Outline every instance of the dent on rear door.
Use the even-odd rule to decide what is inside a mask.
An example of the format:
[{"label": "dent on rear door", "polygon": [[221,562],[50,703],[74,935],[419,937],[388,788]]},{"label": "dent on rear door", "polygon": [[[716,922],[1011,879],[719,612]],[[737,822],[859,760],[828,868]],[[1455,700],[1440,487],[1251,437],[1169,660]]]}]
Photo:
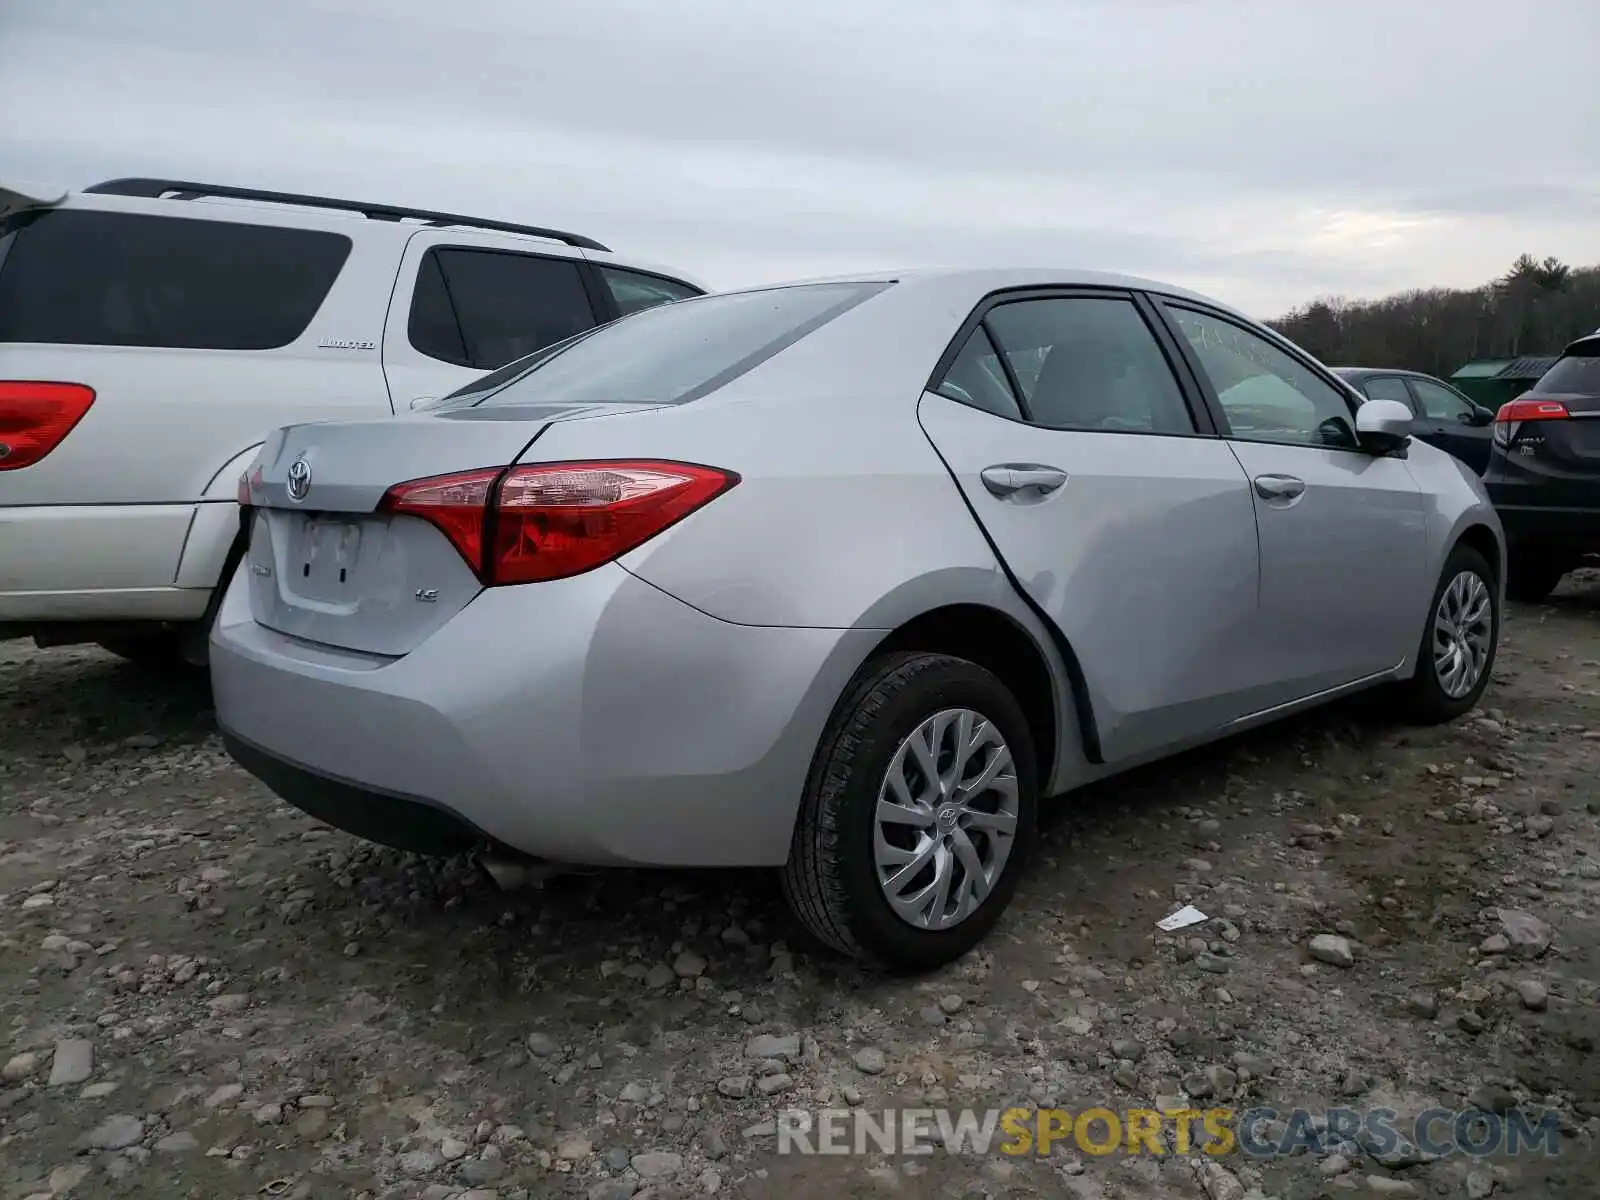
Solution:
[{"label": "dent on rear door", "polygon": [[[984,413],[930,392],[919,406],[920,420],[1021,588],[1064,635],[1082,669],[1103,761],[1114,762],[1192,738],[1250,711],[1248,658],[1258,599],[1258,547],[1248,481],[1223,443],[1211,438],[1043,429]],[[1003,500],[989,493],[981,477],[985,467],[1012,461],[1056,466],[1069,476],[1059,493],[1038,501]]]}]

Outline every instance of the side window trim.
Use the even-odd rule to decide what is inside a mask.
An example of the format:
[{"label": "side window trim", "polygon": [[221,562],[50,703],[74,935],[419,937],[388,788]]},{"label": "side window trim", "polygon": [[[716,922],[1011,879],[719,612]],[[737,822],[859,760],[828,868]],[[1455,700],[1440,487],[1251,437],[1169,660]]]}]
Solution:
[{"label": "side window trim", "polygon": [[972,336],[981,331],[994,354],[1004,376],[1006,385],[1017,407],[1023,422],[1032,424],[1033,416],[1029,400],[1009,359],[988,320],[987,311],[976,327]]},{"label": "side window trim", "polygon": [[[1274,331],[1242,321],[1238,317],[1187,297],[1152,294],[1163,324],[1167,326],[1179,352],[1193,374],[1206,406],[1220,435],[1227,439],[1233,436],[1225,411],[1193,348],[1178,326],[1171,309],[1185,309],[1230,325],[1245,333],[1258,337],[1283,353],[1333,390],[1345,404],[1351,429],[1355,429],[1355,414],[1349,391],[1351,385],[1339,383],[1328,371]],[[1367,453],[1358,447],[1321,446],[1316,448],[1363,454]]]},{"label": "side window trim", "polygon": [[471,353],[467,344],[466,333],[461,321],[459,309],[452,292],[448,274],[445,271],[439,256],[439,247],[433,245],[425,253],[418,274],[419,283],[423,267],[430,266],[439,279],[440,287],[456,331],[456,337],[461,349],[461,360],[452,364],[466,367],[471,367]]},{"label": "side window trim", "polygon": [[[1087,285],[1043,286],[999,289],[982,297],[968,315],[937,360],[923,390],[935,393],[973,333],[982,325],[986,336],[998,351],[999,344],[985,322],[991,310],[1008,303],[1040,300],[1085,298],[1131,301],[1160,349],[1189,413],[1194,429],[1187,433],[1160,433],[1125,431],[1140,436],[1179,437],[1218,437],[1224,427],[1217,425],[1201,389],[1197,386],[1179,338],[1176,342],[1165,317],[1144,293],[1121,287],[1099,287]],[[1027,399],[1004,353],[998,355],[1023,418],[1015,423],[1032,425]]]},{"label": "side window trim", "polygon": [[585,259],[578,262],[580,278],[585,292],[589,300],[593,316],[597,326],[607,324],[623,315],[595,263]]},{"label": "side window trim", "polygon": [[1218,424],[1212,408],[1206,401],[1205,389],[1186,351],[1186,342],[1170,324],[1167,318],[1150,294],[1141,292],[1135,295],[1136,303],[1156,338],[1180,387],[1199,435],[1216,437],[1223,436],[1225,426]]}]

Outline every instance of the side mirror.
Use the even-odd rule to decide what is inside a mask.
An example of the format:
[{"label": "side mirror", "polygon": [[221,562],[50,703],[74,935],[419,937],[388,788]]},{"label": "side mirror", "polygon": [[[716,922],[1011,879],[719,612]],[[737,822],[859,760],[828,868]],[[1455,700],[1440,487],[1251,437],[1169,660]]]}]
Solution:
[{"label": "side mirror", "polygon": [[1469,424],[1478,427],[1488,426],[1494,422],[1496,414],[1493,410],[1479,406],[1474,408],[1473,412],[1470,417],[1466,418]]},{"label": "side mirror", "polygon": [[1358,439],[1363,448],[1378,454],[1388,454],[1404,446],[1412,435],[1412,414],[1407,406],[1395,400],[1371,399],[1356,410],[1356,427]]}]

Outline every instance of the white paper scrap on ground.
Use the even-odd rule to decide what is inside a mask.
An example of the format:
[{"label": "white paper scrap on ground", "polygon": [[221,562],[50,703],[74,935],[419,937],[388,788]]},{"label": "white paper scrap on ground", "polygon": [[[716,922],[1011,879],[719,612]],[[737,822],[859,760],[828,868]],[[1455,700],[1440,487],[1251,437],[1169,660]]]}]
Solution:
[{"label": "white paper scrap on ground", "polygon": [[1163,931],[1170,932],[1201,923],[1209,919],[1203,912],[1191,905],[1186,905],[1180,909],[1157,922],[1158,928]]}]

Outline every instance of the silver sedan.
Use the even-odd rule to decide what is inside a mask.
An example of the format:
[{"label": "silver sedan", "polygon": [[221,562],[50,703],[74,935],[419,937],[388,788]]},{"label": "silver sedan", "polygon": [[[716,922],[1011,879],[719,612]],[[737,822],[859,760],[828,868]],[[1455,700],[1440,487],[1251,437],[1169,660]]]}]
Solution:
[{"label": "silver sedan", "polygon": [[1407,409],[1381,400],[1357,407],[1324,367],[1268,329],[1205,297],[1149,281],[1079,272],[982,270],[855,277],[718,294],[635,314],[493,373],[423,413],[387,420],[291,426],[271,435],[242,484],[250,546],[217,617],[211,657],[217,713],[233,754],[283,797],[316,817],[376,841],[436,854],[483,848],[567,865],[774,866],[803,925],[837,949],[901,969],[931,968],[971,948],[1008,906],[1032,843],[1039,798],[1364,688],[1390,687],[1421,721],[1451,720],[1477,704],[1495,659],[1505,559],[1501,527],[1476,478],[1449,455],[1411,439]]}]

